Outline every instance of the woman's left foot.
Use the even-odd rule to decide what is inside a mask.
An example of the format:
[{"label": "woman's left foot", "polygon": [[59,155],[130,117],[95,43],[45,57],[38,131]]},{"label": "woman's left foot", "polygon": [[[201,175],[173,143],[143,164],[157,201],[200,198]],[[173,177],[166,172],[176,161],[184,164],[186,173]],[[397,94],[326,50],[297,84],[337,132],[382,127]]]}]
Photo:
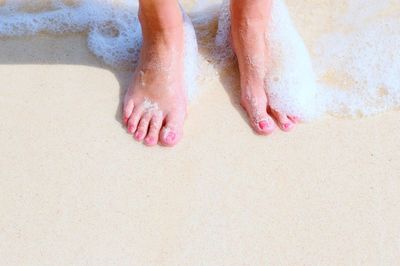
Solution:
[{"label": "woman's left foot", "polygon": [[[267,94],[264,81],[266,70],[266,66],[269,62],[268,51],[268,46],[266,40],[266,34],[268,18],[260,17],[258,9],[256,14],[251,15],[252,9],[235,10],[235,6],[232,6],[232,28],[231,33],[234,51],[238,59],[240,72],[241,90],[241,104],[248,114],[252,126],[257,134],[266,135],[272,133],[278,124],[280,129],[286,132],[290,131],[296,123],[296,118],[288,116],[269,107]],[[248,11],[249,14],[242,14]]]}]

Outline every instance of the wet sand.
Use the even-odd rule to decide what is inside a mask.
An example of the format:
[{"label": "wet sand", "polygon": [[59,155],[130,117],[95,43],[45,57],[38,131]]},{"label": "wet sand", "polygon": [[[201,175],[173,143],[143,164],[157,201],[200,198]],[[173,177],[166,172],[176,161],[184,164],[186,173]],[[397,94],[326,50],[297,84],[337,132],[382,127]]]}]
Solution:
[{"label": "wet sand", "polygon": [[300,125],[290,134],[278,131],[270,137],[259,137],[252,133],[233,93],[216,79],[206,83],[200,95],[190,108],[183,141],[174,149],[148,148],[135,142],[120,125],[120,98],[130,79],[130,74],[111,70],[100,63],[87,49],[84,38],[78,35],[59,37],[42,35],[38,37],[0,40],[0,149],[0,265],[316,265],[396,265],[400,259],[400,118],[397,111],[358,120],[327,117],[316,122]]}]

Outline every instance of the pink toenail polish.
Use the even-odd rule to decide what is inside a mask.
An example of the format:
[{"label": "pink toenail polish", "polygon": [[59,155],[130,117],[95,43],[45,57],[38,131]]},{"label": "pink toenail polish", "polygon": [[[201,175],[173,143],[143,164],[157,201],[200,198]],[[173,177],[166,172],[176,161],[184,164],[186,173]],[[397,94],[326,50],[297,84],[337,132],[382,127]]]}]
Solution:
[{"label": "pink toenail polish", "polygon": [[170,132],[167,137],[167,141],[170,142],[174,141],[176,137],[176,134],[172,132]]},{"label": "pink toenail polish", "polygon": [[133,133],[134,129],[133,131],[133,126],[129,126],[128,129],[129,132],[132,133]]},{"label": "pink toenail polish", "polygon": [[286,123],[284,124],[283,125],[284,129],[290,129],[291,128],[291,124],[290,123]]},{"label": "pink toenail polish", "polygon": [[148,137],[146,140],[147,143],[153,143],[154,142],[154,138],[152,137]]},{"label": "pink toenail polish", "polygon": [[260,123],[259,121],[259,126],[262,130],[268,127],[268,123],[265,121],[261,121]]},{"label": "pink toenail polish", "polygon": [[297,123],[300,122],[300,118],[296,116],[291,116],[289,117],[293,122]]},{"label": "pink toenail polish", "polygon": [[136,132],[135,137],[137,139],[141,139],[142,135],[141,132]]}]

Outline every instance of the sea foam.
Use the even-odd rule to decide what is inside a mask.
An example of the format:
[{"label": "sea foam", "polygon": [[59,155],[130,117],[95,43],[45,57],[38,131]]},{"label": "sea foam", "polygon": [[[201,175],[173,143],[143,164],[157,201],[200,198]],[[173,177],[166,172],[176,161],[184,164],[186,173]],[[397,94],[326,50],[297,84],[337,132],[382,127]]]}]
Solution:
[{"label": "sea foam", "polygon": [[[267,40],[270,47],[271,60],[266,76],[266,88],[270,103],[274,108],[286,113],[299,116],[305,121],[325,113],[354,116],[372,114],[400,107],[400,27],[400,3],[392,0],[382,0],[378,3],[374,0],[340,0],[343,9],[324,19],[331,21],[332,27],[306,45],[294,24],[283,0],[273,0],[272,21],[269,25]],[[0,36],[15,36],[32,35],[42,32],[61,34],[68,32],[82,32],[88,35],[88,46],[92,52],[110,66],[133,69],[138,61],[142,40],[141,30],[137,16],[138,4],[136,0],[0,0]],[[216,12],[207,8],[211,5],[215,6],[216,0],[198,0],[196,4],[196,13],[192,13],[191,17],[195,23],[198,41],[212,53],[212,62],[220,67],[231,65],[236,60],[230,43],[230,22],[229,1],[225,0]],[[196,34],[190,20],[185,14],[185,81],[189,96],[193,96],[197,92],[196,75],[204,76],[204,68],[199,69]],[[298,23],[302,18],[311,18],[308,14],[301,15],[295,14]],[[218,30],[215,37],[212,24],[219,20]],[[300,8],[298,12],[311,12]],[[300,0],[294,5],[302,5]],[[300,29],[304,33],[307,29]]]},{"label": "sea foam", "polygon": [[312,58],[319,85],[325,98],[325,108],[328,112],[339,115],[362,116],[370,115],[400,107],[400,2],[384,0],[378,2],[373,0],[353,0],[348,2],[347,10],[341,15],[335,18],[333,22],[337,27],[328,33],[323,34],[313,45]]}]

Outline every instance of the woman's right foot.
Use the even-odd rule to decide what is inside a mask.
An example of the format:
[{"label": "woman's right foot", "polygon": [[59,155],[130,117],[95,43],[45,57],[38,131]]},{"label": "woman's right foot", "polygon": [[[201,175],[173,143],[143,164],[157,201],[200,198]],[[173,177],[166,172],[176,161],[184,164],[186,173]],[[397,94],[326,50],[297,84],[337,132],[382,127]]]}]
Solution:
[{"label": "woman's right foot", "polygon": [[125,96],[123,112],[123,118],[128,130],[134,137],[138,141],[143,141],[147,145],[152,146],[159,143],[165,146],[174,146],[181,138],[183,134],[183,126],[186,115],[187,101],[186,90],[184,86],[184,32],[182,18],[179,23],[173,27],[166,25],[150,26],[143,21],[142,26],[144,34],[144,40],[141,52],[139,64],[135,71],[132,83]]}]

